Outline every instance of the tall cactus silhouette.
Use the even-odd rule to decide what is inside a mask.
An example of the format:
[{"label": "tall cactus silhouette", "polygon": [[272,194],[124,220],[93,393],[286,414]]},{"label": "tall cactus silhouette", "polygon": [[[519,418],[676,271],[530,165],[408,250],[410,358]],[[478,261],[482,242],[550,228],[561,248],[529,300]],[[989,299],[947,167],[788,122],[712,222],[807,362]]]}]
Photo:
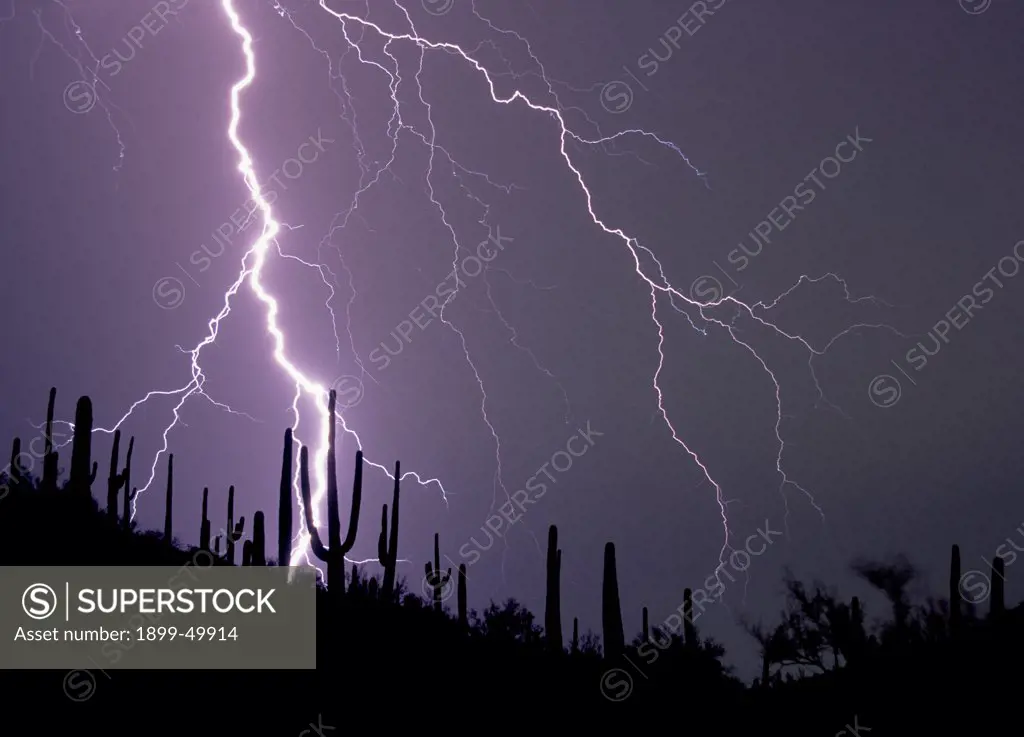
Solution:
[{"label": "tall cactus silhouette", "polygon": [[242,515],[236,523],[234,519],[234,498],[235,486],[231,485],[228,491],[227,520],[227,527],[225,531],[226,545],[225,561],[231,565],[235,565],[235,544],[242,539],[244,533],[245,517]]},{"label": "tall cactus silhouette", "polygon": [[253,517],[252,559],[252,566],[266,566],[265,543],[265,523],[263,511],[257,511]]},{"label": "tall cactus silhouette", "polygon": [[208,515],[208,501],[209,491],[208,487],[204,487],[202,498],[202,514],[200,534],[199,547],[202,550],[210,551],[211,531],[211,527]]},{"label": "tall cactus silhouette", "polygon": [[571,644],[571,652],[575,654],[579,652],[578,620],[575,616],[573,619],[573,632]]},{"label": "tall cactus silhouette", "polygon": [[459,566],[458,573],[458,620],[461,626],[465,630],[469,625],[467,600],[468,602],[467,589],[466,563]]},{"label": "tall cactus silhouette", "polygon": [[91,485],[97,476],[98,464],[91,460],[91,444],[93,425],[93,415],[91,399],[87,396],[81,396],[76,405],[71,466],[70,473],[70,488],[79,494],[88,495],[91,491]]},{"label": "tall cactus silhouette", "polygon": [[382,508],[381,527],[378,543],[378,559],[384,570],[382,589],[382,598],[389,601],[393,598],[396,579],[398,536],[399,529],[400,463],[396,461],[394,477],[394,486],[391,516],[390,534],[388,534],[388,507],[385,503]]},{"label": "tall cactus silhouette", "polygon": [[46,424],[45,426],[43,476],[41,486],[44,491],[55,491],[57,486],[58,455],[53,448],[52,428],[56,393],[56,388],[52,387],[49,393]]},{"label": "tall cactus silhouette", "polygon": [[960,550],[958,544],[952,544],[949,580],[950,631],[953,636],[959,635],[961,629],[962,617],[960,588],[961,568]]},{"label": "tall cactus silhouette", "polygon": [[124,474],[118,470],[119,457],[121,433],[119,429],[115,430],[111,452],[107,483],[107,499],[106,504],[107,516],[114,524],[117,520],[118,494],[125,481]]},{"label": "tall cactus silhouette", "polygon": [[242,566],[252,566],[252,542],[249,540],[245,540],[242,549]]},{"label": "tall cactus silhouette", "polygon": [[561,653],[563,646],[560,610],[560,586],[561,552],[558,548],[557,529],[556,525],[550,525],[548,534],[545,615],[545,634],[549,650],[554,653]]},{"label": "tall cactus silhouette", "polygon": [[303,446],[300,453],[300,482],[306,527],[309,534],[311,547],[316,557],[327,564],[329,589],[333,591],[332,598],[338,604],[345,589],[344,557],[353,547],[357,533],[362,490],[363,453],[359,450],[356,454],[352,499],[352,505],[346,538],[342,540],[336,469],[335,440],[336,432],[336,390],[330,390],[328,408],[327,494],[328,498],[328,547],[324,545],[314,522],[308,464],[308,448]]},{"label": "tall cactus silhouette", "polygon": [[648,615],[649,615],[647,607],[642,607],[642,640],[646,643],[649,639],[649,620]]},{"label": "tall cactus silhouette", "polygon": [[602,605],[602,619],[605,647],[605,656],[612,659],[623,653],[625,644],[617,580],[615,549],[613,542],[608,542],[605,547],[604,556],[603,590]]},{"label": "tall cactus silhouette", "polygon": [[1005,610],[1005,562],[1003,558],[997,555],[993,560],[991,566],[992,573],[991,580],[990,617],[995,618],[1001,616]]},{"label": "tall cactus silhouette", "polygon": [[7,474],[10,486],[16,488],[20,485],[22,476],[21,475],[20,457],[21,453],[21,441],[20,437],[15,437],[12,444],[12,449],[11,458]]},{"label": "tall cactus silhouette", "polygon": [[693,611],[692,592],[690,588],[684,588],[684,607],[683,611],[684,637],[684,643],[687,648],[696,648],[698,640],[697,632],[694,621]]},{"label": "tall cactus silhouette", "polygon": [[443,591],[445,586],[450,582],[451,574],[451,568],[447,568],[447,573],[442,573],[440,567],[439,542],[439,534],[435,532],[434,539],[434,560],[433,567],[429,561],[425,564],[425,581],[432,590],[432,597],[434,610],[438,612],[443,612]]},{"label": "tall cactus silhouette", "polygon": [[855,662],[861,658],[865,651],[867,637],[864,627],[864,614],[858,596],[853,596],[851,602],[849,620],[848,644],[843,654],[848,663]]},{"label": "tall cactus silhouette", "polygon": [[290,562],[292,531],[292,475],[293,453],[293,439],[292,428],[285,429],[279,496],[278,566],[288,566]]},{"label": "tall cactus silhouette", "polygon": [[168,458],[167,477],[165,501],[165,513],[163,539],[165,543],[169,545],[173,543],[173,454],[169,454]]},{"label": "tall cactus silhouette", "polygon": [[131,525],[131,503],[137,495],[137,488],[131,487],[131,463],[134,445],[134,436],[130,436],[129,445],[126,457],[125,467],[122,473],[123,478],[124,498],[122,524],[124,530],[129,530]]}]

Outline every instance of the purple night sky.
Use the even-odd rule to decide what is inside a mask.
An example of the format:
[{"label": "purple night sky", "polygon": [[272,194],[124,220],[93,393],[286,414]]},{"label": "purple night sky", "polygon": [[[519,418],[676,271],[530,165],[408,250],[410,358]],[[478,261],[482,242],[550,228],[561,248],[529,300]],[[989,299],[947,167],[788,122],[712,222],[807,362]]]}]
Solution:
[{"label": "purple night sky", "polygon": [[[1024,236],[1019,45],[1024,11],[1008,0],[943,0],[937,3],[611,0],[230,0],[252,42],[257,78],[241,94],[239,133],[280,231],[268,250],[259,282],[277,301],[288,359],[317,386],[338,388],[345,426],[356,432],[369,461],[441,483],[404,479],[399,570],[416,593],[435,531],[452,568],[469,561],[469,606],[511,596],[542,612],[545,530],[557,523],[563,555],[563,619],[600,632],[602,546],[615,541],[627,636],[639,631],[641,606],[660,624],[726,560],[720,491],[735,551],[766,525],[779,532],[742,574],[724,567],[725,594],[697,620],[698,629],[724,643],[741,675],[750,675],[754,648],[736,621],[775,615],[784,567],[866,598],[869,616],[883,614],[883,603],[848,572],[853,558],[904,553],[926,573],[919,595],[942,594],[950,543],[962,545],[965,570],[984,567],[1020,523],[1021,386]],[[70,421],[79,394],[93,398],[98,427],[110,429],[149,392],[119,427],[133,436],[140,486],[165,442],[175,457],[175,527],[183,542],[197,542],[201,488],[209,486],[215,524],[233,483],[241,515],[264,509],[274,530],[282,432],[294,423],[295,383],[275,360],[266,307],[245,279],[200,360],[205,383],[174,414],[192,374],[190,350],[205,339],[262,228],[229,137],[231,88],[246,76],[246,55],[220,0],[0,0],[2,258],[7,345],[0,363],[2,436],[39,437],[49,386],[58,387],[57,415]],[[375,558],[381,504],[391,501],[387,474],[368,468],[355,559]],[[149,529],[162,521],[164,454],[135,519]],[[309,393],[299,400],[298,438],[315,445],[323,429]],[[339,477],[346,511],[356,437],[340,434]],[[94,452],[104,472],[110,434],[97,433]],[[1007,598],[1015,602],[1023,591],[1011,571]]]}]

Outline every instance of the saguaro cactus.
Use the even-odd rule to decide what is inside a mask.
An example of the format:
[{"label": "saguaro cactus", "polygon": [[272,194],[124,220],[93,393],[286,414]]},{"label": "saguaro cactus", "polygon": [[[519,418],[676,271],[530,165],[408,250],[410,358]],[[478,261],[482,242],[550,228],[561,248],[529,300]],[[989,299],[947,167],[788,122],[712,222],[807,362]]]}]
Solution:
[{"label": "saguaro cactus", "polygon": [[684,645],[689,648],[696,648],[697,644],[697,632],[694,621],[693,611],[692,592],[690,588],[684,588]]},{"label": "saguaro cactus", "polygon": [[960,586],[961,568],[960,550],[958,544],[952,544],[949,580],[949,591],[950,625],[951,634],[955,636],[960,633],[962,618]]},{"label": "saguaro cactus", "polygon": [[644,642],[649,641],[649,629],[648,608],[643,606],[642,613],[642,638]]},{"label": "saguaro cactus", "polygon": [[390,534],[388,534],[388,507],[385,503],[382,508],[381,527],[378,543],[378,558],[384,569],[382,588],[382,594],[383,598],[390,601],[393,595],[396,578],[399,521],[400,473],[400,463],[396,461],[394,479],[393,503],[392,504]]},{"label": "saguaro cactus", "polygon": [[468,628],[467,587],[466,564],[462,563],[459,567],[458,572],[458,620],[463,629]]},{"label": "saguaro cactus", "polygon": [[12,444],[12,452],[8,472],[9,486],[16,488],[21,484],[21,469],[20,465],[21,445],[21,438],[15,437]]},{"label": "saguaro cactus", "polygon": [[234,548],[237,543],[243,540],[245,523],[245,517],[243,514],[235,524],[233,531],[227,534],[228,547],[230,551],[230,560],[226,555],[225,560],[234,566]]},{"label": "saguaro cactus", "polygon": [[292,429],[288,428],[285,432],[279,493],[278,566],[288,566],[290,562],[292,532],[292,475],[293,453],[293,438]]},{"label": "saguaro cactus", "polygon": [[227,519],[227,528],[223,531],[225,532],[226,550],[224,560],[231,565],[235,565],[235,545],[244,537],[245,516],[241,516],[236,522],[234,519],[234,496],[235,488],[232,484],[228,489]]},{"label": "saguaro cactus", "polygon": [[578,618],[574,617],[573,620],[573,632],[571,645],[571,649],[572,653],[578,653],[579,651],[578,623]]},{"label": "saguaro cactus", "polygon": [[245,540],[242,549],[242,566],[252,566],[252,544],[250,540]]},{"label": "saguaro cactus", "polygon": [[443,612],[443,600],[442,595],[444,587],[450,582],[451,574],[451,568],[449,567],[446,573],[442,573],[440,567],[439,542],[439,534],[435,532],[434,541],[434,560],[433,567],[429,561],[425,564],[425,580],[432,590],[433,608],[438,612]]},{"label": "saguaro cactus", "polygon": [[227,514],[227,526],[225,530],[226,546],[225,561],[231,565],[235,565],[235,544],[243,537],[244,523],[244,516],[239,519],[237,524],[234,519],[234,499],[235,487],[231,484],[228,491]]},{"label": "saguaro cactus", "polygon": [[121,434],[119,429],[115,430],[111,452],[107,483],[107,499],[106,506],[108,518],[116,524],[117,512],[118,494],[124,483],[124,475],[118,471],[119,454]]},{"label": "saguaro cactus", "polygon": [[842,652],[848,664],[859,660],[865,652],[866,634],[864,627],[864,616],[859,597],[855,596],[851,598],[849,621],[848,643]]},{"label": "saguaro cactus", "polygon": [[265,523],[263,511],[257,511],[253,517],[252,560],[252,566],[266,566],[265,543]]},{"label": "saguaro cactus", "polygon": [[122,524],[124,530],[129,530],[131,523],[131,515],[130,506],[137,494],[137,488],[130,487],[131,473],[131,465],[134,443],[134,436],[131,436],[128,449],[126,456],[126,464],[122,474],[123,478],[124,498]]},{"label": "saguaro cactus", "polygon": [[165,503],[165,513],[163,539],[166,544],[170,545],[173,541],[173,470],[173,454],[169,454],[168,461]]},{"label": "saguaro cactus", "polygon": [[560,586],[561,552],[558,548],[557,529],[555,525],[549,526],[547,554],[547,580],[545,610],[545,634],[549,649],[552,653],[561,653],[563,647],[560,612]]},{"label": "saguaro cactus", "polygon": [[992,562],[990,617],[995,618],[1001,616],[1005,610],[1005,562],[1002,557],[996,556]]},{"label": "saguaro cactus", "polygon": [[617,580],[615,549],[613,542],[608,542],[605,547],[604,558],[603,590],[602,605],[602,619],[605,647],[605,654],[607,658],[615,658],[625,650],[625,644]]},{"label": "saguaro cactus", "polygon": [[328,406],[329,416],[327,465],[328,525],[328,546],[324,546],[320,535],[314,523],[308,465],[308,449],[303,445],[300,455],[300,481],[306,527],[310,537],[311,548],[318,559],[327,564],[329,587],[335,592],[332,596],[336,602],[340,602],[345,585],[344,555],[352,549],[357,533],[359,512],[361,502],[363,457],[362,450],[356,453],[351,512],[346,538],[342,541],[336,469],[335,442],[336,428],[336,390],[330,390]]},{"label": "saguaro cactus", "polygon": [[209,491],[208,487],[204,487],[202,498],[202,516],[200,534],[199,549],[208,551],[210,550],[211,530],[210,521],[208,517],[208,499]]},{"label": "saguaro cactus", "polygon": [[93,415],[91,399],[87,396],[81,396],[78,401],[76,406],[70,478],[70,488],[81,494],[86,495],[90,493],[92,483],[96,478],[98,467],[97,463],[91,461],[91,439],[93,427]]},{"label": "saguaro cactus", "polygon": [[46,424],[45,426],[43,476],[41,485],[43,490],[52,491],[56,489],[57,483],[58,461],[58,454],[53,450],[52,431],[56,392],[56,388],[52,387],[49,393]]}]

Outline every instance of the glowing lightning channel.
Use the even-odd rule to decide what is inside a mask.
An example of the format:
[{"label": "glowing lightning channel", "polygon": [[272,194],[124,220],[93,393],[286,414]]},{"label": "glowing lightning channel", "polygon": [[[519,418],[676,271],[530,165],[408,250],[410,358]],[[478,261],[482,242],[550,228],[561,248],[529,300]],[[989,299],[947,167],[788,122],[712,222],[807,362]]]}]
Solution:
[{"label": "glowing lightning channel", "polygon": [[[724,564],[726,551],[732,551],[726,501],[721,488],[697,453],[680,437],[664,405],[664,395],[659,380],[665,364],[664,345],[664,327],[658,315],[658,295],[666,296],[673,310],[684,315],[695,330],[706,335],[706,329],[698,327],[698,323],[717,326],[725,330],[736,343],[751,354],[770,378],[775,388],[777,414],[775,432],[778,448],[776,469],[781,479],[780,491],[791,485],[805,494],[814,508],[825,518],[813,496],[785,473],[781,464],[785,446],[780,429],[782,421],[781,388],[778,380],[765,361],[750,344],[738,337],[735,323],[742,315],[789,340],[800,342],[810,355],[808,363],[821,399],[825,396],[814,373],[813,359],[822,355],[840,338],[859,328],[877,328],[899,332],[887,325],[857,324],[834,336],[823,349],[816,349],[804,337],[786,332],[754,311],[766,312],[802,283],[833,277],[843,285],[847,301],[852,301],[844,281],[830,274],[814,280],[802,275],[795,285],[769,304],[748,305],[732,296],[725,296],[712,302],[697,302],[671,284],[665,276],[662,265],[652,251],[621,229],[606,224],[594,209],[593,196],[582,173],[574,163],[567,148],[570,141],[586,146],[602,146],[628,136],[640,136],[650,138],[676,154],[708,185],[704,175],[675,144],[645,130],[629,129],[608,136],[601,134],[596,138],[587,138],[571,130],[565,119],[564,110],[543,67],[524,38],[513,32],[496,26],[473,8],[474,15],[495,31],[518,38],[527,48],[555,103],[551,105],[535,102],[518,88],[506,97],[497,94],[493,74],[471,54],[455,43],[432,41],[420,36],[405,8],[397,0],[393,3],[403,11],[411,29],[410,33],[391,33],[372,21],[328,7],[327,0],[319,0],[319,7],[340,22],[345,40],[357,50],[360,61],[384,69],[379,63],[364,59],[359,44],[348,35],[348,24],[358,26],[362,36],[368,29],[384,40],[384,53],[394,61],[388,49],[393,42],[408,42],[420,48],[420,59],[416,77],[418,83],[426,50],[440,51],[460,57],[484,77],[493,102],[505,105],[520,102],[534,111],[545,114],[557,124],[559,136],[559,152],[581,188],[590,218],[602,231],[621,240],[632,257],[636,274],[649,286],[651,297],[651,317],[658,334],[656,349],[658,360],[652,379],[659,412],[673,439],[693,460],[713,487],[721,515],[724,537],[719,559]],[[707,312],[723,305],[732,305],[737,313],[727,322]],[[658,279],[648,276],[641,262],[641,251],[648,255],[656,267]],[[398,106],[394,94],[394,75],[384,70],[392,80],[391,99]],[[432,121],[430,147],[435,147]],[[429,109],[420,89],[420,101]],[[516,81],[523,75],[512,74]],[[456,255],[460,247],[456,239]]]},{"label": "glowing lightning channel", "polygon": [[[725,330],[735,343],[751,354],[774,383],[777,410],[775,432],[778,447],[776,470],[780,478],[780,492],[790,485],[804,493],[818,512],[823,515],[813,496],[785,474],[781,463],[785,447],[780,428],[783,419],[779,381],[756,349],[737,335],[736,321],[742,316],[788,340],[797,342],[809,353],[808,364],[821,401],[828,403],[814,370],[814,359],[825,354],[837,340],[860,328],[885,329],[900,334],[889,325],[861,324],[850,326],[829,340],[823,348],[817,348],[802,336],[786,332],[764,316],[803,283],[813,283],[830,278],[842,285],[846,302],[873,301],[872,297],[853,299],[845,282],[833,273],[813,279],[805,275],[772,302],[749,305],[729,295],[711,302],[696,302],[671,284],[654,252],[621,229],[607,225],[595,212],[592,193],[569,153],[568,144],[602,147],[626,137],[639,136],[649,138],[678,155],[707,186],[705,175],[687,157],[677,145],[641,128],[587,138],[571,130],[563,114],[569,110],[558,100],[547,74],[525,39],[513,32],[497,27],[474,10],[474,15],[494,30],[517,38],[526,45],[555,103],[551,106],[535,102],[518,89],[505,98],[495,90],[494,75],[458,44],[429,41],[420,36],[405,8],[397,0],[393,3],[405,13],[411,33],[389,33],[371,21],[330,9],[324,0],[319,0],[319,6],[341,23],[343,36],[360,61],[381,71],[389,78],[389,96],[394,107],[388,130],[393,142],[391,157],[385,165],[371,167],[363,157],[350,95],[346,87],[342,105],[353,112],[349,121],[360,153],[359,159],[364,176],[347,212],[339,213],[320,245],[325,246],[336,228],[343,228],[358,207],[359,196],[375,185],[394,160],[400,131],[409,131],[431,149],[427,180],[428,192],[454,242],[456,259],[463,248],[439,201],[435,198],[432,183],[434,156],[439,150],[460,173],[484,177],[488,183],[497,186],[482,174],[464,168],[437,142],[429,104],[424,98],[420,79],[426,50],[442,51],[462,58],[485,78],[493,102],[509,106],[517,101],[555,121],[559,132],[559,153],[580,186],[591,221],[605,233],[621,240],[631,255],[636,273],[650,288],[652,321],[657,331],[657,364],[652,379],[658,410],[675,443],[690,456],[713,487],[721,515],[724,539],[719,558],[723,564],[727,550],[732,552],[727,507],[729,503],[704,462],[680,436],[666,410],[660,380],[665,363],[663,325],[658,314],[659,295],[666,298],[673,311],[684,316],[694,330],[704,335],[711,324]],[[271,243],[282,258],[291,259],[318,270],[327,268],[282,253],[275,239],[283,226],[276,219],[259,186],[252,158],[237,134],[241,118],[240,96],[256,79],[252,34],[245,28],[231,0],[222,0],[222,7],[235,34],[241,39],[246,65],[246,75],[231,88],[231,115],[227,135],[239,157],[239,170],[263,220],[263,232],[241,259],[241,271],[224,295],[224,303],[217,315],[208,322],[208,334],[192,350],[181,350],[191,357],[191,380],[181,388],[165,391],[152,391],[132,405],[113,428],[97,430],[110,434],[129,418],[135,409],[155,397],[177,397],[172,421],[162,432],[163,445],[153,460],[148,481],[139,491],[144,492],[153,482],[159,457],[168,450],[168,433],[182,421],[179,412],[190,397],[197,394],[229,413],[248,416],[212,399],[204,390],[206,378],[199,361],[202,349],[216,340],[221,322],[230,314],[231,301],[246,280],[266,310],[266,328],[274,343],[274,359],[297,387],[291,407],[294,414],[293,431],[298,429],[300,419],[298,405],[304,395],[310,395],[318,412],[320,434],[315,454],[314,521],[319,524],[318,511],[327,487],[324,476],[328,422],[335,421],[363,447],[357,433],[348,427],[343,416],[329,417],[327,403],[328,389],[299,370],[286,355],[284,335],[277,322],[278,302],[264,287],[260,280]],[[402,80],[397,59],[389,50],[393,42],[410,42],[420,49],[419,65],[414,76],[420,102],[425,106],[430,130],[426,135],[402,120],[396,91]],[[500,441],[486,414],[486,394],[480,377],[474,366],[464,337],[455,325],[444,319],[442,311],[442,320],[461,337],[465,356],[476,377],[484,401],[481,410],[496,442],[498,468],[495,479],[500,486]],[[385,40],[382,52],[393,64],[394,73],[378,62],[365,58],[360,45],[367,31]],[[289,563],[295,565],[308,556],[308,535],[301,525]],[[401,479],[410,477],[423,486],[436,484],[447,503],[446,491],[438,479],[423,479],[415,472],[405,472]],[[551,376],[528,350],[516,342],[516,331],[499,315],[517,348],[528,351],[538,369]],[[727,304],[737,310],[729,321],[708,312]],[[642,251],[655,266],[658,277],[648,276],[641,260]],[[348,33],[349,23],[359,26],[359,37],[354,40]],[[385,466],[363,459],[366,463],[393,478]],[[298,27],[279,3],[274,8]],[[486,225],[487,205],[474,197],[486,212],[480,223]],[[324,278],[327,285],[334,297],[333,286]],[[315,50],[331,58],[314,44]],[[497,309],[488,289],[491,305]]]},{"label": "glowing lightning channel", "polygon": [[[162,446],[154,456],[148,479],[133,501],[131,519],[135,517],[139,498],[153,484],[159,459],[169,448],[169,433],[180,424],[184,425],[179,412],[193,395],[199,395],[220,409],[236,415],[249,416],[216,401],[203,390],[206,380],[200,361],[202,350],[217,340],[221,323],[231,313],[231,301],[247,280],[257,298],[266,308],[266,328],[274,343],[273,358],[295,384],[296,391],[291,407],[295,418],[293,428],[297,430],[300,419],[298,404],[303,395],[311,396],[318,411],[320,434],[314,453],[315,479],[311,500],[315,525],[320,525],[319,512],[326,490],[325,472],[329,421],[340,422],[343,431],[354,438],[358,447],[362,450],[362,443],[357,433],[349,427],[340,412],[331,419],[328,408],[329,388],[308,377],[288,358],[285,348],[285,336],[277,322],[278,302],[264,287],[260,280],[271,244],[277,245],[276,238],[282,226],[275,218],[258,182],[252,157],[238,135],[241,113],[240,96],[256,79],[255,55],[252,48],[253,38],[233,6],[233,0],[222,0],[222,7],[234,32],[241,40],[246,63],[246,74],[232,86],[230,96],[231,113],[227,135],[239,158],[238,169],[263,219],[263,229],[259,237],[242,257],[240,273],[224,294],[223,306],[209,322],[207,334],[192,350],[178,349],[190,356],[191,380],[177,389],[151,391],[131,405],[121,418],[110,428],[96,428],[95,432],[111,434],[130,418],[136,409],[155,397],[176,397],[177,401],[172,410],[173,418],[162,432]],[[301,524],[288,565],[311,564],[307,555],[309,535]],[[422,486],[436,485],[447,504],[447,491],[437,478],[425,479],[412,470],[401,474],[401,481],[410,478]],[[386,467],[364,458],[364,463],[383,472],[390,479],[395,479]],[[300,520],[304,513],[298,489],[298,469],[294,485],[298,499]],[[278,251],[283,258],[292,258],[311,268],[318,266],[284,255]],[[363,561],[345,559],[355,563],[373,562],[376,558]]]},{"label": "glowing lightning channel", "polygon": [[[222,7],[236,35],[240,37],[246,61],[246,75],[231,88],[231,117],[228,128],[228,136],[240,159],[239,169],[252,196],[263,215],[264,229],[257,240],[243,258],[243,264],[252,255],[252,265],[248,272],[249,284],[257,297],[267,308],[267,330],[274,340],[274,359],[296,385],[297,393],[293,409],[298,423],[297,399],[303,391],[313,398],[321,420],[319,446],[315,454],[316,483],[312,498],[314,523],[319,524],[317,512],[326,489],[324,470],[326,466],[328,424],[340,420],[343,430],[354,436],[361,449],[358,435],[348,427],[343,416],[329,417],[327,403],[329,389],[303,374],[286,355],[284,335],[277,322],[279,307],[277,300],[265,289],[260,280],[270,243],[274,241],[280,229],[269,204],[264,197],[255,172],[252,157],[238,136],[241,113],[239,100],[241,93],[251,85],[256,78],[255,57],[252,47],[253,37],[243,24],[231,0],[222,0]],[[297,565],[305,547],[305,536],[302,536],[304,547],[293,550],[290,564]],[[244,267],[242,273],[229,293],[234,294],[247,272]],[[401,477],[411,476],[424,484],[415,473],[409,472]],[[387,472],[385,467],[370,462],[370,465]],[[230,310],[226,298],[224,316]],[[446,494],[439,481],[432,479],[425,483],[436,482]]]}]

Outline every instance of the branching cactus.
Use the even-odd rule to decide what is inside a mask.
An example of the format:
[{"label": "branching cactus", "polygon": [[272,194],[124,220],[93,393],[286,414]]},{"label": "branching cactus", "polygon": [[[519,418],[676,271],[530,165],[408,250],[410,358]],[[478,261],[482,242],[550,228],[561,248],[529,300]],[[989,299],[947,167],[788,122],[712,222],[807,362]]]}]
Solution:
[{"label": "branching cactus", "polygon": [[442,573],[440,569],[439,540],[439,534],[435,533],[434,540],[434,558],[433,567],[429,561],[425,565],[425,579],[428,585],[432,590],[433,608],[438,612],[443,612],[443,598],[442,594],[445,586],[450,582],[451,574],[451,568],[448,568],[446,573]]},{"label": "branching cactus", "polygon": [[310,536],[311,549],[316,557],[327,564],[329,590],[333,590],[332,599],[340,605],[345,586],[344,556],[354,547],[357,532],[362,490],[363,452],[358,450],[356,457],[351,510],[346,538],[342,541],[337,481],[335,447],[336,425],[336,391],[330,390],[328,406],[329,419],[327,464],[328,546],[324,545],[314,520],[309,473],[308,448],[303,446],[300,453],[300,481],[306,529]]}]

